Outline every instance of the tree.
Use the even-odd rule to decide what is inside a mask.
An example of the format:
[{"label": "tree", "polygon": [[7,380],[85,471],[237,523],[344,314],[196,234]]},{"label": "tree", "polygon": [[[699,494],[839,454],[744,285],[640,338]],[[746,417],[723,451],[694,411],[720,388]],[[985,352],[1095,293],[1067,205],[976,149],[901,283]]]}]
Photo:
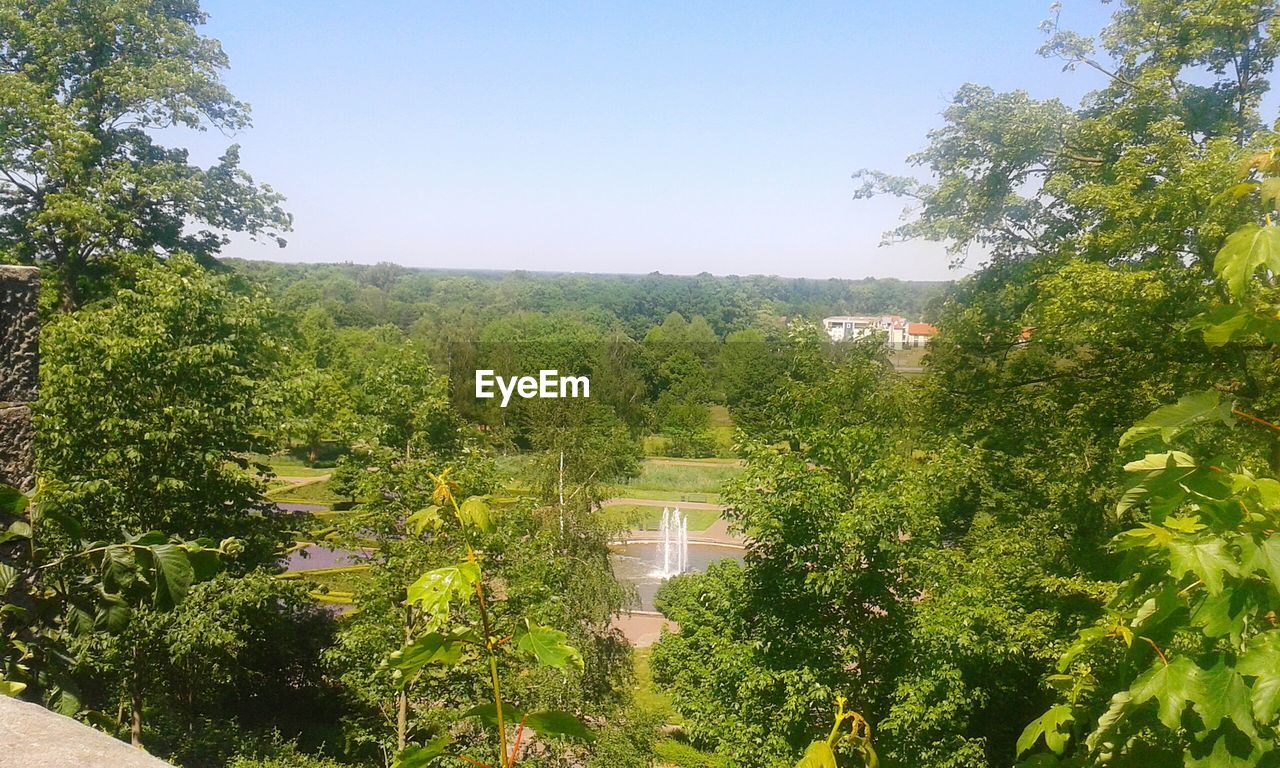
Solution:
[{"label": "tree", "polygon": [[[1252,434],[1280,432],[1280,427],[1253,412],[1271,400],[1227,380],[1212,389],[1186,394],[1139,421],[1120,438],[1120,448],[1146,452],[1124,466],[1133,479],[1116,506],[1115,516],[1138,524],[1115,536],[1111,547],[1124,555],[1121,581],[1098,624],[1082,630],[1058,660],[1057,673],[1046,680],[1060,695],[1060,701],[1026,727],[1016,746],[1021,755],[1043,743],[1050,751],[1034,756],[1028,764],[1063,765],[1260,765],[1273,761],[1278,751],[1280,633],[1275,620],[1280,574],[1275,555],[1280,552],[1280,486],[1267,451],[1259,451]],[[1280,329],[1274,310],[1279,264],[1280,228],[1271,224],[1276,210],[1276,151],[1254,157],[1251,176],[1236,189],[1241,196],[1257,203],[1261,223],[1248,223],[1227,238],[1213,263],[1223,299],[1211,302],[1193,323],[1209,346],[1234,346],[1243,356],[1260,358],[1259,367],[1274,368]]]},{"label": "tree", "polygon": [[276,562],[281,546],[289,540],[287,519],[273,513],[263,497],[264,482],[244,456],[265,447],[269,414],[266,392],[274,361],[273,344],[263,330],[267,309],[261,297],[233,293],[228,278],[213,275],[184,256],[141,267],[134,289],[123,290],[111,301],[57,318],[42,335],[41,400],[36,416],[38,468],[47,485],[47,504],[82,526],[84,538],[112,540],[121,531],[159,530],[186,538],[242,538],[248,547],[240,567]]},{"label": "tree", "polygon": [[310,466],[316,463],[323,440],[327,437],[341,441],[348,437],[357,426],[354,398],[338,375],[331,370],[304,366],[301,370],[293,369],[284,382],[284,406],[282,430],[289,437],[300,436],[307,451],[307,461]]},{"label": "tree", "polygon": [[[82,708],[83,691],[74,676],[86,659],[74,657],[99,636],[127,654],[125,687],[130,715],[129,733],[132,744],[141,746],[143,723],[143,696],[148,675],[147,650],[142,641],[158,615],[169,614],[184,601],[193,584],[211,578],[221,566],[221,557],[233,558],[243,552],[243,543],[231,537],[214,546],[210,540],[185,540],[155,531],[125,536],[121,542],[75,540],[83,533],[80,524],[56,508],[42,508],[14,489],[0,485],[0,521],[9,523],[0,542],[0,695],[27,695],[70,716]],[[69,539],[75,543],[59,552],[49,545]]]},{"label": "tree", "polygon": [[[582,654],[568,643],[567,634],[525,616],[520,623],[497,609],[505,602],[487,585],[482,562],[467,532],[490,533],[497,527],[486,498],[469,497],[460,505],[452,490],[447,471],[433,478],[436,485],[433,496],[438,505],[423,511],[451,512],[465,541],[466,561],[425,572],[407,588],[407,610],[417,615],[416,627],[406,632],[406,644],[388,658],[395,677],[401,685],[421,675],[429,665],[456,666],[467,656],[478,655],[488,669],[486,702],[468,709],[462,717],[474,717],[497,732],[497,768],[514,768],[521,756],[521,740],[527,727],[541,734],[592,742],[594,736],[573,714],[562,711],[521,712],[503,693],[499,662],[527,665],[530,661],[540,666],[560,670],[584,666]],[[445,732],[423,745],[406,747],[402,738],[396,768],[419,768],[445,752],[453,738]],[[460,623],[450,610],[457,603],[459,608],[474,606],[474,617]],[[515,725],[514,737],[508,750],[508,723]]]},{"label": "tree", "polygon": [[156,142],[155,131],[170,127],[233,132],[249,125],[248,106],[234,99],[218,75],[229,63],[219,44],[196,31],[207,19],[197,0],[156,3],[149,0],[6,0],[0,7],[0,96],[4,117],[0,124],[0,248],[12,258],[53,266],[64,310],[103,294],[86,284],[117,264],[124,254],[168,255],[185,252],[206,263],[226,242],[225,232],[244,232],[285,243],[278,235],[290,228],[291,218],[280,208],[281,196],[254,181],[239,166],[239,148],[233,145],[210,169],[189,164],[186,150],[166,147]]}]

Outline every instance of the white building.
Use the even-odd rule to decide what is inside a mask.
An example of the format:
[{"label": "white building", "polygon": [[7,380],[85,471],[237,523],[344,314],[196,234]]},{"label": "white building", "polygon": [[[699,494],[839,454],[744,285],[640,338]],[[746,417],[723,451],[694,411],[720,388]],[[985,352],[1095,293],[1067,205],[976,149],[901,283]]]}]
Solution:
[{"label": "white building", "polygon": [[883,335],[886,346],[896,349],[922,346],[938,331],[931,324],[910,322],[897,315],[884,315],[880,316],[835,316],[824,318],[823,326],[830,338],[836,342],[859,339],[875,334]]}]

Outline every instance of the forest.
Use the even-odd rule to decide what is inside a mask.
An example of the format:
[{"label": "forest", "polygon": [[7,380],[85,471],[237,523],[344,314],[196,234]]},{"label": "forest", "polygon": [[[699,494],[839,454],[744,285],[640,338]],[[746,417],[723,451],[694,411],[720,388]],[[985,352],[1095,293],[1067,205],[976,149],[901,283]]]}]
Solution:
[{"label": "forest", "polygon": [[[0,0],[0,263],[38,266],[41,278],[40,395],[34,411],[37,482],[29,491],[0,486],[0,694],[40,704],[185,768],[657,767],[968,768],[1280,766],[1280,137],[1270,80],[1280,48],[1280,7],[1255,0],[1117,0],[1096,40],[1062,27],[1053,7],[1040,55],[1106,80],[1076,105],[960,82],[938,128],[922,134],[911,177],[859,170],[853,195],[902,197],[909,207],[891,238],[942,241],[970,274],[953,282],[417,270],[386,264],[311,265],[219,258],[233,233],[283,245],[293,225],[285,197],[244,170],[234,144],[209,168],[161,140],[172,125],[232,132],[249,127],[249,110],[222,81],[228,62],[197,0]],[[689,531],[741,553],[663,576],[649,607],[619,569],[618,546],[654,533],[670,504],[685,506]],[[473,397],[476,369],[511,375],[550,369],[590,376],[591,398],[497,402]],[[833,314],[896,314],[938,327],[922,356],[906,359],[876,335],[834,344],[819,323]],[[643,644],[621,618],[645,613],[661,626]]]}]

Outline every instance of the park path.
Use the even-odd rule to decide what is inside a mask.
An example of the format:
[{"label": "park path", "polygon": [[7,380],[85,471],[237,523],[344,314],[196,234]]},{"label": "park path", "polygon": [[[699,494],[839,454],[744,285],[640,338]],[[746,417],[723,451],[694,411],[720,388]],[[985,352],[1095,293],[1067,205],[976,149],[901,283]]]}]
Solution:
[{"label": "park path", "polygon": [[702,459],[687,459],[652,457],[648,457],[644,461],[649,464],[667,466],[679,466],[703,468],[712,467],[745,467],[745,461],[738,459],[712,460]]},{"label": "park path", "polygon": [[288,487],[293,488],[304,486],[326,481],[331,478],[331,474],[326,474],[307,476],[292,476],[276,475],[274,479],[288,483],[288,486],[281,486],[281,489]]},{"label": "park path", "polygon": [[657,612],[621,612],[614,616],[611,623],[612,627],[620,630],[633,647],[643,648],[653,645],[660,638],[663,627],[670,632],[678,631],[679,627],[676,623]]},{"label": "park path", "polygon": [[600,506],[631,505],[636,506],[679,507],[686,510],[690,509],[722,511],[726,508],[725,505],[703,502],[652,499],[624,497],[618,497],[602,501]]}]

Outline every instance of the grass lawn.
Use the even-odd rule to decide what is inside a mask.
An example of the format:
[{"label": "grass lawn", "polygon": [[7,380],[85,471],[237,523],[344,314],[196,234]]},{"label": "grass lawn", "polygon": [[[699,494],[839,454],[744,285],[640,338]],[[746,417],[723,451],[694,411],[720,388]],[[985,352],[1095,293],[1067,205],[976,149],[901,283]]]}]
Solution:
[{"label": "grass lawn", "polygon": [[306,504],[333,504],[348,500],[330,491],[328,479],[292,487],[282,487],[268,492],[271,500],[277,502],[288,502]]},{"label": "grass lawn", "polygon": [[323,475],[332,472],[332,468],[312,467],[307,466],[304,461],[294,456],[283,454],[272,455],[250,454],[249,459],[256,462],[268,465],[276,475],[288,477],[313,477]]},{"label": "grass lawn", "polygon": [[[650,648],[643,648],[634,650],[635,680],[634,705],[637,709],[653,713],[661,718],[664,723],[672,725],[683,725],[683,719],[674,709],[668,697],[654,684],[650,668]],[[654,749],[659,765],[680,768],[728,768],[728,763],[723,758],[703,752],[677,738],[665,737],[656,742]]]},{"label": "grass lawn", "polygon": [[[659,530],[661,521],[662,507],[645,505],[611,505],[602,509],[602,513],[608,521],[616,523],[620,527],[624,527],[634,530]],[[703,532],[721,516],[717,510],[685,510],[688,520],[688,527],[690,532]]]},{"label": "grass lawn", "polygon": [[719,503],[720,499],[719,494],[713,493],[695,493],[679,491],[638,490],[628,486],[614,486],[611,497],[615,498],[622,497],[644,499],[659,502],[670,502],[677,503],[682,502]]},{"label": "grass lawn", "polygon": [[634,648],[633,657],[635,679],[634,706],[660,715],[667,724],[678,725],[684,722],[672,706],[666,694],[656,687],[653,681],[650,666],[651,648]]},{"label": "grass lawn", "polygon": [[363,568],[335,568],[310,571],[300,571],[295,578],[305,581],[316,586],[318,591],[330,594],[339,593],[353,593],[368,577],[368,570]]},{"label": "grass lawn", "polygon": [[681,495],[696,494],[717,494],[725,482],[741,473],[743,469],[736,464],[723,460],[701,460],[691,466],[686,459],[679,464],[669,464],[653,460],[645,460],[640,476],[618,487],[618,495],[645,498],[668,498],[664,496],[654,496],[648,491],[659,491],[677,494],[676,499]]}]

